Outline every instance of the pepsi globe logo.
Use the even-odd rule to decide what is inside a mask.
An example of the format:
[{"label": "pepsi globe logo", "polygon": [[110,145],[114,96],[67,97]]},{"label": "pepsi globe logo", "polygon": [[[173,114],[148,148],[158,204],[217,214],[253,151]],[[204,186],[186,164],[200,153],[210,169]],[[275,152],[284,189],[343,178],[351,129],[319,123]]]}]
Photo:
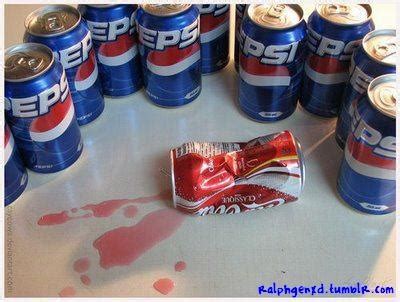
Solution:
[{"label": "pepsi globe logo", "polygon": [[201,33],[200,37],[201,43],[207,43],[212,41],[216,39],[225,33],[229,30],[229,5],[214,5],[209,4],[205,5],[196,5],[201,15],[200,21],[201,23],[200,30],[201,28]]},{"label": "pepsi globe logo", "polygon": [[180,30],[162,31],[158,31],[145,28],[139,24],[138,29],[140,43],[145,47],[151,49],[147,56],[146,64],[148,69],[153,73],[160,76],[170,76],[175,75],[187,69],[197,62],[201,59],[199,38],[200,34],[199,27],[199,17],[193,23]]},{"label": "pepsi globe logo", "polygon": [[36,142],[44,142],[51,141],[57,138],[65,132],[75,117],[74,110],[66,76],[65,71],[63,71],[60,82],[45,90],[36,95],[23,98],[6,98],[7,110],[11,110],[11,116],[19,118],[32,118],[29,129],[30,138]]},{"label": "pepsi globe logo", "polygon": [[118,66],[126,64],[136,57],[138,50],[136,38],[134,35],[136,31],[135,19],[136,17],[136,11],[133,11],[130,17],[125,17],[121,19],[108,22],[99,22],[87,21],[88,26],[92,34],[92,39],[100,44],[98,50],[97,57],[100,63],[107,66]]}]

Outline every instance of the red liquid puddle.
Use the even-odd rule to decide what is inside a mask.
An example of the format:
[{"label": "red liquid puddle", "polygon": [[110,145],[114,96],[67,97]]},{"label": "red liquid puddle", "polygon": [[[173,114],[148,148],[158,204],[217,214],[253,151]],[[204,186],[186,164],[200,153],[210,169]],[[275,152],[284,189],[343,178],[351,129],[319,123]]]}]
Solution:
[{"label": "red liquid puddle", "polygon": [[89,277],[86,275],[81,275],[80,279],[83,284],[89,286],[91,284],[91,280],[90,277]]},{"label": "red liquid puddle", "polygon": [[100,257],[100,266],[106,269],[117,266],[129,265],[147,251],[162,241],[173,235],[182,223],[184,219],[185,215],[175,210],[167,209],[161,209],[148,214],[139,222],[135,225],[127,227],[120,227],[106,232],[94,241],[93,246],[98,250]]},{"label": "red liquid puddle", "polygon": [[73,265],[74,270],[78,273],[83,273],[87,271],[89,269],[90,265],[90,261],[88,257],[84,257],[75,261]]},{"label": "red liquid puddle", "polygon": [[76,295],[76,291],[75,290],[72,286],[69,286],[64,288],[57,294],[61,297],[71,297]]},{"label": "red liquid puddle", "polygon": [[[169,191],[164,191],[159,194],[147,197],[142,197],[134,199],[122,199],[110,200],[104,201],[98,204],[89,204],[82,207],[78,210],[77,208],[73,208],[69,211],[64,211],[57,213],[48,214],[41,217],[38,221],[38,225],[54,225],[63,224],[69,221],[74,219],[94,217],[107,217],[111,216],[114,212],[123,206],[127,204],[138,203],[146,203],[158,200],[164,200],[172,197]],[[81,215],[75,215],[80,210],[86,211]]]},{"label": "red liquid puddle", "polygon": [[166,295],[170,293],[174,288],[175,286],[174,282],[170,279],[166,278],[164,278],[156,281],[153,285],[154,288],[159,292],[164,295]]},{"label": "red liquid puddle", "polygon": [[184,261],[180,261],[176,263],[175,266],[175,271],[180,272],[186,269],[186,263]]},{"label": "red liquid puddle", "polygon": [[138,211],[138,208],[136,206],[132,205],[125,207],[123,211],[124,211],[124,216],[128,218],[132,218],[135,217]]}]

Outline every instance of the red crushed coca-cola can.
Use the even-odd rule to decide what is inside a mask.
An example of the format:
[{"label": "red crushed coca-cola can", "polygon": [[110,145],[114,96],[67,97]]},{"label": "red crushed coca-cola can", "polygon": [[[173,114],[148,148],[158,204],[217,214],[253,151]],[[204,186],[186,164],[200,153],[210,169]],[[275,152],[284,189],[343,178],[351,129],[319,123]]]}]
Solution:
[{"label": "red crushed coca-cola can", "polygon": [[279,133],[258,137],[246,143],[198,142],[189,142],[171,150],[171,170],[174,206],[185,213],[203,216],[207,214],[230,214],[272,207],[297,200],[303,188],[305,168],[304,161],[300,145],[291,132],[285,131]]}]

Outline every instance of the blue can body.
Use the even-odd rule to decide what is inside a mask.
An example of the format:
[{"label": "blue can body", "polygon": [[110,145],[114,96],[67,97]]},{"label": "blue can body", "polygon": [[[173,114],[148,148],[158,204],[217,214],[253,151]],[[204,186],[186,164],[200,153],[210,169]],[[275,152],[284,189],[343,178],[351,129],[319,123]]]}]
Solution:
[{"label": "blue can body", "polygon": [[142,8],[138,8],[137,19],[139,38],[139,49],[141,56],[144,84],[149,98],[157,105],[165,107],[177,107],[191,102],[197,98],[201,91],[201,72],[200,37],[199,26],[200,22],[198,9],[193,5],[187,9],[177,14],[170,16],[160,16],[151,14],[147,12]]},{"label": "blue can body", "polygon": [[363,96],[371,80],[381,75],[396,72],[396,67],[392,65],[389,65],[371,58],[365,50],[363,46],[361,46],[354,51],[351,63],[349,80],[344,91],[339,117],[338,117],[335,135],[336,140],[339,146],[343,149],[349,132],[350,132],[351,119],[350,112],[350,106],[354,106],[357,101]]},{"label": "blue can body", "polygon": [[[254,23],[247,14],[243,20],[240,37],[241,43],[241,50],[239,71],[240,75],[239,84],[239,104],[242,110],[252,119],[262,122],[268,122],[281,120],[289,116],[294,112],[296,108],[301,86],[301,80],[305,55],[306,22],[302,20],[296,25],[292,27],[284,29],[273,29],[262,27]],[[255,49],[263,49],[258,51]]]},{"label": "blue can body", "polygon": [[85,125],[96,119],[103,111],[105,105],[101,85],[100,79],[98,75],[98,68],[90,32],[85,21],[81,19],[75,28],[71,30],[56,36],[40,36],[31,34],[27,31],[25,32],[24,41],[29,42],[41,43],[49,47],[62,64],[67,75],[69,86],[71,92],[77,118],[79,125]]},{"label": "blue can body", "polygon": [[236,4],[235,7],[235,31],[234,52],[234,60],[235,70],[239,72],[239,67],[240,47],[240,33],[241,25],[246,9],[249,6],[246,4]]},{"label": "blue can body", "polygon": [[371,104],[368,96],[365,94],[351,109],[352,120],[351,121],[351,131],[348,136],[345,148],[345,154],[340,168],[337,186],[338,191],[343,200],[356,209],[371,214],[386,214],[395,211],[396,203],[396,147],[395,143],[396,139],[396,123],[395,119],[384,114],[375,109]]},{"label": "blue can body", "polygon": [[20,157],[19,153],[16,146],[11,132],[7,124],[5,124],[4,147],[4,191],[4,205],[6,206],[14,201],[22,194],[26,187],[28,181],[28,177],[27,172]]},{"label": "blue can body", "polygon": [[304,75],[302,93],[300,101],[301,105],[308,111],[314,114],[325,117],[334,117],[338,115],[343,94],[349,75],[349,68],[351,56],[355,48],[360,44],[361,40],[366,34],[374,29],[374,24],[371,18],[358,25],[343,25],[334,23],[327,20],[320,16],[315,9],[308,19],[308,53],[304,68]]},{"label": "blue can body", "polygon": [[200,31],[201,51],[202,73],[205,74],[214,72],[222,69],[229,63],[229,30],[230,8],[230,4],[206,4],[204,5],[196,5],[200,13]]},{"label": "blue can body", "polygon": [[[61,64],[55,60],[49,70],[37,77],[24,82],[13,82],[5,81],[5,112],[7,121],[10,127],[24,163],[31,170],[41,173],[50,173],[62,170],[73,164],[81,156],[83,146],[79,126],[75,116],[75,112],[65,72]],[[55,95],[60,97],[55,100],[50,101]]]},{"label": "blue can body", "polygon": [[128,95],[141,89],[143,85],[141,71],[140,58],[137,45],[138,43],[135,21],[136,17],[137,5],[120,5],[101,6],[79,5],[78,7],[90,30],[97,59],[101,82],[104,94],[109,96],[116,97]]}]

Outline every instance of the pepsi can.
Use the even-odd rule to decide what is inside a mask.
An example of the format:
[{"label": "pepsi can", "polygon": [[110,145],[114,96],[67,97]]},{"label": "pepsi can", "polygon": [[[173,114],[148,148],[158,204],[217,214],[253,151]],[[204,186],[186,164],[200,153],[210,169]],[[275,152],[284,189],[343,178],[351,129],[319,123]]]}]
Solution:
[{"label": "pepsi can", "polygon": [[96,119],[102,112],[104,108],[104,102],[95,54],[92,43],[91,35],[86,23],[81,17],[80,12],[71,6],[65,5],[51,5],[40,8],[33,12],[26,18],[25,23],[26,33],[25,31],[24,42],[33,42],[47,45],[53,51],[56,58],[60,61],[64,68],[66,73],[79,125],[84,125]]},{"label": "pepsi can", "polygon": [[86,21],[91,33],[94,48],[96,53],[100,77],[104,94],[109,96],[116,97],[128,95],[141,89],[143,85],[141,72],[140,57],[138,52],[136,27],[135,22],[136,17],[137,5],[125,5],[79,5],[78,9]]},{"label": "pepsi can", "polygon": [[236,4],[235,8],[235,31],[234,52],[234,62],[236,71],[240,70],[239,69],[239,65],[240,47],[240,40],[239,42],[241,24],[246,10],[249,5],[247,4]]},{"label": "pepsi can", "polygon": [[306,24],[303,18],[303,11],[299,5],[291,5],[278,4],[274,5],[265,4],[261,5],[249,5],[242,23],[240,35],[241,51],[239,62],[239,103],[241,108],[250,118],[260,122],[267,122],[281,120],[289,116],[295,111],[300,91],[306,45]]},{"label": "pepsi can", "polygon": [[302,94],[300,100],[302,107],[314,114],[325,117],[334,117],[338,115],[344,89],[348,80],[350,60],[353,52],[360,43],[362,38],[369,32],[374,29],[374,24],[371,18],[371,6],[364,4],[322,4],[317,6],[308,19],[308,53],[305,64]]},{"label": "pepsi can", "polygon": [[139,44],[145,88],[150,99],[157,105],[165,107],[174,107],[184,105],[193,101],[198,97],[201,91],[201,68],[199,16],[199,12],[196,6],[188,4],[172,4],[168,5],[144,4],[138,9],[137,19],[139,39]]},{"label": "pepsi can", "polygon": [[340,147],[343,149],[350,129],[350,106],[354,106],[355,102],[362,97],[372,79],[380,75],[396,72],[396,31],[388,29],[380,29],[368,33],[364,38],[360,47],[355,50],[352,57],[350,69],[350,78],[345,89],[342,102],[340,113],[337,121],[335,137]]},{"label": "pepsi can", "polygon": [[28,176],[16,146],[15,146],[13,137],[7,124],[5,124],[4,143],[4,174],[5,178],[4,187],[5,192],[4,196],[4,202],[5,206],[6,206],[14,201],[22,194],[26,187],[28,179]]},{"label": "pepsi can", "polygon": [[196,5],[200,13],[200,31],[201,55],[202,73],[205,74],[214,72],[222,69],[229,63],[229,30],[230,8],[230,4],[205,4],[203,5]]},{"label": "pepsi can", "polygon": [[80,131],[75,115],[74,107],[68,85],[66,74],[61,64],[54,56],[51,50],[43,44],[27,43],[10,47],[5,52],[5,112],[7,121],[10,127],[23,160],[28,168],[36,172],[45,173],[55,172],[66,168],[75,162],[79,157],[82,151],[82,143]]},{"label": "pepsi can", "polygon": [[368,87],[367,93],[356,103],[355,107],[351,107],[351,131],[348,136],[345,147],[345,155],[340,168],[337,185],[338,191],[343,200],[356,209],[371,214],[385,214],[395,211],[396,197],[396,107],[397,98],[396,74],[387,74],[375,78]]}]

